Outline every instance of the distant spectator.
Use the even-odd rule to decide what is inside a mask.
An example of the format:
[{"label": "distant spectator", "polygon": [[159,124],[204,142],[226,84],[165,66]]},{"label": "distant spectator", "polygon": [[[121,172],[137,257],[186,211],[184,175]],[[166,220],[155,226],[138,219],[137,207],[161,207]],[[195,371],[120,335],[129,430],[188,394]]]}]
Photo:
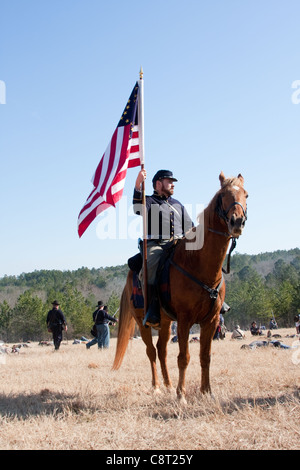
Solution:
[{"label": "distant spectator", "polygon": [[261,330],[257,325],[255,321],[253,321],[250,327],[250,331],[252,335],[256,336],[257,335],[261,335],[263,334]]},{"label": "distant spectator", "polygon": [[116,323],[118,320],[110,315],[105,311],[103,302],[99,301],[96,309],[93,313],[93,320],[96,326],[97,332],[97,336],[85,345],[88,350],[94,344],[98,343],[98,349],[107,348],[109,347],[110,338],[109,323],[110,322]]},{"label": "distant spectator", "polygon": [[52,303],[53,309],[48,312],[46,321],[47,323],[48,331],[52,333],[55,350],[59,349],[62,339],[62,332],[64,328],[67,332],[67,323],[65,317],[63,313],[59,308],[60,303],[56,300]]},{"label": "distant spectator", "polygon": [[177,322],[175,321],[173,321],[171,325],[171,331],[173,335],[176,335],[177,333]]},{"label": "distant spectator", "polygon": [[220,324],[219,324],[216,329],[213,339],[214,340],[219,340],[220,338],[221,327]]},{"label": "distant spectator", "polygon": [[241,330],[239,325],[235,325],[233,332],[232,331],[231,339],[241,339],[245,338],[245,334],[243,330]]},{"label": "distant spectator", "polygon": [[277,323],[274,318],[272,318],[270,319],[269,328],[270,330],[275,329],[279,328],[278,327]]},{"label": "distant spectator", "polygon": [[[223,315],[220,313],[219,325],[218,325],[214,335],[213,340],[215,340],[224,339],[226,334],[226,329]],[[221,311],[222,313],[222,308]]]},{"label": "distant spectator", "polygon": [[296,334],[300,334],[300,314],[299,314],[294,317],[294,318],[296,330]]}]

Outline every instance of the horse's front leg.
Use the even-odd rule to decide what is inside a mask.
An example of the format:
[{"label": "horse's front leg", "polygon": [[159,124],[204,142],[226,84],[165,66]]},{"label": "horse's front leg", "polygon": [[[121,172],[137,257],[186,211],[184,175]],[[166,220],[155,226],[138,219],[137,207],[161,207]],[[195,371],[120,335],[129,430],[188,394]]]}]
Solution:
[{"label": "horse's front leg", "polygon": [[178,359],[177,359],[179,371],[179,379],[177,389],[177,396],[179,400],[185,402],[185,396],[186,392],[185,387],[185,380],[186,370],[190,360],[189,345],[188,341],[189,335],[189,325],[182,325],[178,324],[178,328],[177,331],[178,335],[179,351]]},{"label": "horse's front leg", "polygon": [[201,393],[211,393],[210,380],[210,373],[211,351],[211,346],[214,334],[217,326],[217,322],[213,322],[201,328],[200,335],[200,354],[201,376]]}]

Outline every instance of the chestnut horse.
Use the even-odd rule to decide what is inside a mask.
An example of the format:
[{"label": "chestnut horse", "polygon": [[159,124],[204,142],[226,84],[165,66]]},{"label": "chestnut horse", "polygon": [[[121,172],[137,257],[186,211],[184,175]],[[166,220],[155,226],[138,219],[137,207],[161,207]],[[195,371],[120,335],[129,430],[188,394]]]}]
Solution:
[{"label": "chestnut horse", "polygon": [[[225,178],[222,171],[219,177],[221,187],[203,213],[204,224],[199,224],[183,239],[176,245],[170,267],[169,277],[171,297],[170,308],[176,314],[179,349],[178,361],[179,377],[177,388],[177,396],[185,402],[185,374],[190,359],[189,348],[189,332],[192,324],[200,324],[200,352],[201,376],[201,392],[211,392],[209,372],[212,339],[219,323],[219,313],[225,297],[225,283],[223,279],[222,268],[230,240],[238,238],[242,233],[247,218],[246,213],[246,203],[247,193],[244,188],[244,178],[239,174],[237,178]],[[135,309],[131,299],[133,288],[133,272],[129,271],[126,284],[121,297],[117,345],[113,367],[114,371],[120,367],[136,322],[139,327],[142,338],[146,346],[146,352],[151,364],[152,376],[152,385],[157,391],[159,384],[156,363],[156,351],[152,341],[152,333],[151,328],[145,328],[142,323],[144,314],[143,309]],[[170,338],[170,327],[172,319],[161,308],[161,325],[156,346],[164,383],[168,390],[172,388],[167,366],[167,344]],[[191,249],[188,245],[191,241],[191,233],[201,238],[200,233],[201,229],[205,240],[199,249]]]}]

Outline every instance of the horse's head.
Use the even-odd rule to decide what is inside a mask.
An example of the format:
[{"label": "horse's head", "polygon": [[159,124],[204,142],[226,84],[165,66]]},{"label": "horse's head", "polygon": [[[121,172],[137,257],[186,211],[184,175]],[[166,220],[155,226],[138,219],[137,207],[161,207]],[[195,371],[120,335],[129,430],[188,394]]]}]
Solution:
[{"label": "horse's head", "polygon": [[235,178],[225,178],[223,172],[220,172],[219,179],[221,184],[221,188],[218,193],[216,204],[216,211],[220,218],[224,220],[227,226],[229,234],[236,239],[241,235],[247,219],[247,209],[246,200],[248,195],[244,188],[244,177],[240,174]]}]

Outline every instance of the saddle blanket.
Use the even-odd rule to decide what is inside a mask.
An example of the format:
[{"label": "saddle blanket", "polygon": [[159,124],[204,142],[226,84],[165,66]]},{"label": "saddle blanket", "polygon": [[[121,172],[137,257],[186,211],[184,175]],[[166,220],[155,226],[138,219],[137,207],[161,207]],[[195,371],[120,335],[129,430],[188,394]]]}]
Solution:
[{"label": "saddle blanket", "polygon": [[[161,306],[162,306],[169,316],[168,307],[171,296],[170,290],[169,275],[169,266],[170,264],[168,259],[164,265],[160,273],[158,281],[158,288]],[[144,308],[144,300],[142,286],[137,272],[133,271],[133,287],[132,292],[131,299],[135,308]],[[174,315],[170,315],[175,321]]]}]

